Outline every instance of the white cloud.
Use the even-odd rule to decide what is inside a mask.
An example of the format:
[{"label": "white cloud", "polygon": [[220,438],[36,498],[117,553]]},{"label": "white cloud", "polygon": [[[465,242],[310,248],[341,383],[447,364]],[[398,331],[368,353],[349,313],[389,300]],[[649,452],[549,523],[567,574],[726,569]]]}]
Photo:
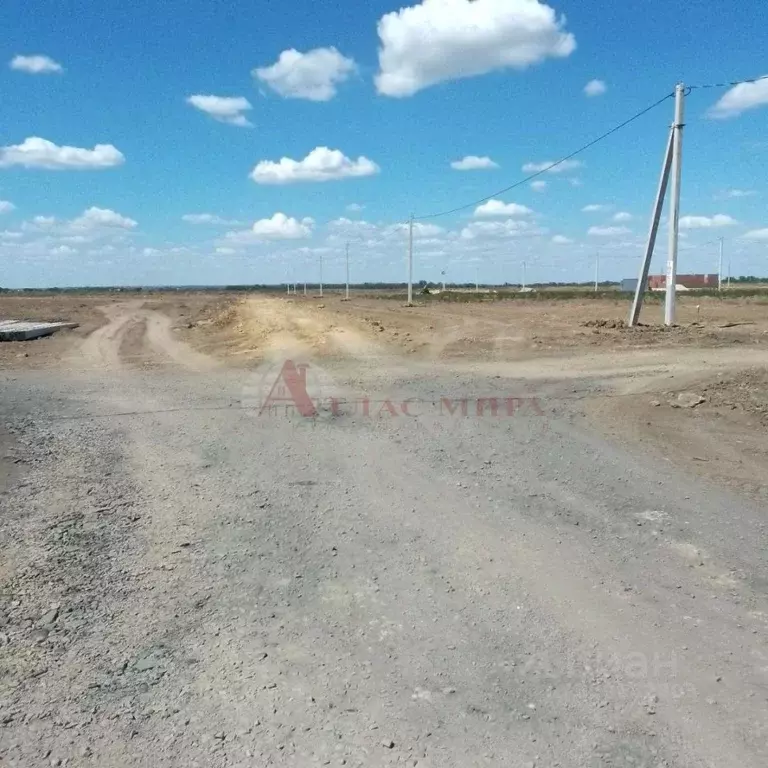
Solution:
[{"label": "white cloud", "polygon": [[289,217],[279,212],[274,214],[272,218],[259,220],[254,223],[251,231],[256,238],[281,240],[286,239],[301,239],[311,236],[314,222],[311,218],[305,218],[300,221],[293,217]]},{"label": "white cloud", "polygon": [[506,221],[476,221],[471,223],[461,231],[460,236],[461,240],[472,240],[480,238],[517,237],[527,235],[544,234],[544,230],[538,229],[528,221],[510,219]]},{"label": "white cloud", "polygon": [[555,235],[552,239],[552,243],[558,245],[564,245],[571,244],[574,242],[571,239],[561,235]]},{"label": "white cloud", "polygon": [[302,53],[294,49],[283,51],[274,65],[268,67],[253,69],[252,75],[284,98],[294,98],[320,102],[330,101],[337,94],[337,85],[346,81],[357,69],[354,60],[344,57],[335,47],[314,49],[306,53]]},{"label": "white cloud", "polygon": [[364,177],[377,174],[381,169],[364,155],[353,161],[338,150],[332,150],[326,147],[316,147],[303,160],[297,161],[284,156],[279,162],[259,161],[249,177],[258,184],[279,185],[301,182],[322,182],[357,177]]},{"label": "white cloud", "polygon": [[521,70],[550,58],[568,57],[576,48],[575,36],[564,31],[565,18],[559,18],[552,8],[537,0],[424,0],[419,4],[386,14],[378,22],[380,72],[375,77],[378,93],[394,97],[407,97],[437,83],[484,74],[495,70],[513,68]]},{"label": "white cloud", "polygon": [[328,229],[331,231],[332,235],[342,239],[346,239],[350,237],[361,238],[372,238],[372,237],[381,235],[378,226],[367,221],[359,219],[354,220],[345,217],[341,217],[328,223]]},{"label": "white cloud", "polygon": [[711,217],[699,216],[685,216],[680,219],[679,224],[682,229],[701,229],[718,228],[732,226],[738,223],[735,219],[727,215],[717,214]]},{"label": "white cloud", "polygon": [[629,234],[631,230],[625,227],[617,227],[609,226],[605,227],[597,226],[589,227],[588,235],[602,237],[611,237]]},{"label": "white cloud", "polygon": [[104,209],[96,207],[91,207],[85,211],[82,215],[71,222],[71,228],[78,230],[86,230],[104,228],[113,228],[129,230],[135,228],[138,223],[134,220],[123,216],[110,209]]},{"label": "white cloud", "polygon": [[237,253],[236,249],[228,247],[217,247],[215,250],[216,253],[220,255],[231,255]]},{"label": "white cloud", "polygon": [[587,97],[596,97],[605,94],[607,90],[607,84],[603,81],[598,79],[594,79],[588,82],[584,88],[584,92]]},{"label": "white cloud", "polygon": [[603,204],[590,204],[582,208],[582,212],[588,213],[601,212],[609,209],[611,207]]},{"label": "white cloud", "polygon": [[58,146],[48,140],[37,137],[28,137],[22,144],[0,147],[0,167],[21,166],[29,168],[39,168],[53,170],[78,169],[98,169],[118,166],[125,162],[124,155],[111,144],[98,144],[92,150],[67,146]]},{"label": "white cloud", "polygon": [[545,171],[555,174],[563,173],[572,170],[582,167],[582,162],[575,160],[566,160],[552,168],[555,161],[546,161],[538,163],[530,162],[525,164],[522,169],[524,173],[537,173]]},{"label": "white cloud", "polygon": [[60,246],[53,247],[50,251],[51,254],[57,256],[66,256],[75,254],[77,252],[76,249],[66,245],[58,245]]},{"label": "white cloud", "polygon": [[33,225],[39,228],[44,229],[52,228],[57,222],[55,217],[48,217],[39,215],[32,218]]},{"label": "white cloud", "polygon": [[15,205],[9,201],[4,200],[0,200],[0,214],[7,213],[15,210]]},{"label": "white cloud", "polygon": [[16,55],[11,61],[9,65],[11,69],[32,74],[42,74],[59,73],[63,72],[62,66],[49,57],[44,55],[32,55],[28,56],[20,55]]},{"label": "white cloud", "polygon": [[111,243],[125,244],[137,226],[137,222],[110,209],[91,207],[84,211],[76,218],[67,220],[46,216],[36,216],[30,220],[22,223],[21,227],[25,240],[20,244],[31,252],[42,254],[65,255],[75,252],[90,244],[104,248]]},{"label": "white cloud", "polygon": [[492,199],[487,202],[477,207],[473,215],[478,218],[503,217],[514,217],[527,216],[533,214],[533,211],[525,206],[514,203],[507,204],[500,200]]},{"label": "white cloud", "polygon": [[[342,217],[328,223],[329,236],[327,242],[335,246],[341,246],[350,239],[371,249],[380,247],[391,248],[394,242],[402,244],[408,235],[408,225],[404,223],[391,224],[387,225],[372,223],[364,220]],[[435,224],[429,223],[415,222],[413,226],[414,239],[418,239],[422,248],[427,245],[443,244],[448,236],[445,229]]]},{"label": "white cloud", "polygon": [[200,214],[186,214],[181,217],[184,222],[192,224],[211,225],[217,225],[234,226],[239,224],[241,222],[226,219],[214,214],[206,213]]},{"label": "white cloud", "polygon": [[768,105],[768,79],[763,79],[752,83],[742,83],[733,87],[709,110],[708,115],[713,118],[722,119],[736,117],[748,110]]},{"label": "white cloud", "polygon": [[630,213],[626,212],[617,212],[613,217],[613,221],[619,223],[632,221],[634,217]]},{"label": "white cloud", "polygon": [[546,181],[542,180],[534,180],[530,185],[533,190],[537,192],[542,192],[546,189],[548,185]]},{"label": "white cloud", "polygon": [[[438,225],[416,222],[413,226],[414,237],[419,238],[433,238],[444,233],[444,229]],[[399,225],[396,225],[399,232],[403,228]]]},{"label": "white cloud", "polygon": [[729,199],[750,197],[755,195],[758,193],[754,190],[728,189],[723,193],[722,197]]},{"label": "white cloud", "polygon": [[248,127],[252,126],[243,113],[252,109],[252,105],[243,97],[222,97],[211,95],[199,95],[191,95],[186,99],[187,103],[220,122],[240,127]]},{"label": "white cloud", "polygon": [[0,240],[14,240],[21,239],[24,235],[24,233],[20,231],[14,231],[6,230],[4,231],[0,231]]},{"label": "white cloud", "polygon": [[758,241],[768,241],[768,227],[763,229],[755,230],[750,231],[743,235],[743,239],[753,240]]},{"label": "white cloud", "polygon": [[346,211],[353,213],[361,212],[364,208],[364,206],[360,204],[356,203],[352,203],[346,206]]},{"label": "white cloud", "polygon": [[327,226],[331,229],[340,229],[353,228],[357,229],[364,228],[372,228],[376,226],[362,219],[351,219],[342,216],[334,220],[329,221]]},{"label": "white cloud", "polygon": [[572,187],[579,187],[583,186],[583,182],[578,178],[572,178],[568,180]]},{"label": "white cloud", "polygon": [[481,157],[469,155],[460,160],[451,163],[451,168],[458,171],[464,171],[488,169],[495,169],[499,167],[492,159],[486,156]]},{"label": "white cloud", "polygon": [[322,255],[327,254],[333,252],[333,249],[328,247],[313,247],[303,246],[291,251],[286,252],[289,253],[297,253],[306,256]]},{"label": "white cloud", "polygon": [[328,223],[329,237],[327,241],[340,245],[351,238],[367,244],[378,243],[393,236],[398,230],[402,229],[403,225],[397,225],[387,228],[383,228],[362,219],[349,219],[343,216]]},{"label": "white cloud", "polygon": [[[341,243],[350,238],[358,240],[366,240],[370,243],[375,242],[380,244],[386,241],[401,240],[408,235],[408,225],[403,223],[387,225],[381,225],[358,219],[354,220],[345,217],[341,217],[328,223],[328,228],[331,234],[331,240],[336,243]],[[414,238],[420,239],[423,244],[430,240],[434,240],[446,234],[444,228],[432,223],[415,222],[413,226]]]}]

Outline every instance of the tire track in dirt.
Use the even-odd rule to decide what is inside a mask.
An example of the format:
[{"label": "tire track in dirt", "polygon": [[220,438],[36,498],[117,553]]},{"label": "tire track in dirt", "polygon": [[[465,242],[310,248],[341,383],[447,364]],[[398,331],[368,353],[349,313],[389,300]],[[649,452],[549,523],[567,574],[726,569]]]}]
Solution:
[{"label": "tire track in dirt", "polygon": [[[101,309],[109,321],[89,335],[80,347],[78,365],[90,368],[118,371],[130,366],[156,365],[170,363],[189,370],[206,371],[216,368],[219,364],[214,359],[195,350],[185,343],[174,338],[171,318],[161,312],[145,309],[143,301],[132,301]],[[132,350],[138,344],[138,351]]]},{"label": "tire track in dirt", "polygon": [[186,344],[174,338],[172,331],[172,321],[168,316],[156,311],[144,311],[146,326],[146,339],[152,349],[169,358],[173,362],[182,367],[197,371],[206,371],[217,367],[218,363],[214,359],[196,351]]},{"label": "tire track in dirt", "polygon": [[88,336],[80,347],[80,364],[85,363],[87,367],[114,370],[119,370],[122,366],[120,356],[120,348],[125,337],[132,326],[141,320],[139,312],[144,302],[136,301],[109,307],[100,308],[108,320],[106,324],[97,329]]}]

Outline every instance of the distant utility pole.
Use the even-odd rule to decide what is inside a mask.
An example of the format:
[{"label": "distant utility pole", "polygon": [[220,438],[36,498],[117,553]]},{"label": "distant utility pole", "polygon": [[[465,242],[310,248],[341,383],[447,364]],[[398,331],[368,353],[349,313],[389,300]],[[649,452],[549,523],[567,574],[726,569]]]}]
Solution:
[{"label": "distant utility pole", "polygon": [[650,228],[644,257],[642,261],[628,324],[633,327],[638,323],[644,296],[647,287],[649,271],[655,247],[663,207],[671,176],[673,183],[671,195],[672,201],[669,230],[669,258],[667,267],[665,317],[666,325],[674,324],[675,297],[679,227],[679,211],[682,159],[682,138],[685,86],[678,84],[675,91],[675,120],[671,127],[663,162],[661,175],[652,214]]},{"label": "distant utility pole", "polygon": [[412,213],[409,220],[409,236],[408,259],[408,284],[407,305],[410,306],[413,304],[413,240],[414,218]]},{"label": "distant utility pole", "polygon": [[446,287],[446,283],[445,278],[446,272],[444,269],[441,273],[442,279],[442,292],[445,293]]},{"label": "distant utility pole", "polygon": [[723,260],[724,242],[724,238],[720,236],[719,241],[719,248],[718,271],[718,290],[722,291]]},{"label": "distant utility pole", "polygon": [[475,292],[479,294],[479,267],[476,266],[475,283]]},{"label": "distant utility pole", "polygon": [[682,176],[682,148],[685,86],[680,82],[675,88],[675,113],[671,179],[671,207],[669,221],[669,244],[665,312],[665,325],[672,326],[675,322],[675,312],[677,269],[679,234],[680,203]]},{"label": "distant utility pole", "polygon": [[526,273],[526,263],[524,260],[522,263],[523,276],[522,285],[522,289],[525,290],[527,286]]},{"label": "distant utility pole", "polygon": [[595,292],[598,292],[599,286],[599,281],[600,259],[600,254],[599,249],[596,254],[595,273],[595,283],[594,288]]},{"label": "distant utility pole", "polygon": [[349,300],[350,297],[349,292],[349,274],[350,276],[349,267],[349,256],[350,244],[348,241],[346,244],[346,282],[345,299]]},{"label": "distant utility pole", "polygon": [[323,296],[323,263],[322,252],[319,255],[319,294],[322,299]]},{"label": "distant utility pole", "polygon": [[306,296],[307,294],[307,286],[306,282],[304,282],[303,287],[303,295]]}]

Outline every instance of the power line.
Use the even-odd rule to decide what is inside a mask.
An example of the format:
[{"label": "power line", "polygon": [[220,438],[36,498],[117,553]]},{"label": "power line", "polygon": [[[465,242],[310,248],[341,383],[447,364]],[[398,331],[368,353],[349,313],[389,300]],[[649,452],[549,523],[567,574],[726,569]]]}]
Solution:
[{"label": "power line", "polygon": [[590,142],[548,166],[499,191],[493,193],[479,200],[448,210],[437,213],[415,217],[414,220],[422,220],[436,218],[459,212],[478,205],[521,186],[559,166],[594,146],[659,106],[675,94],[669,93],[662,98]]},{"label": "power line", "polygon": [[759,82],[768,79],[768,75],[759,77],[729,82],[709,84],[699,85],[687,86],[688,90],[698,89],[721,88],[732,87],[743,84],[749,84]]}]

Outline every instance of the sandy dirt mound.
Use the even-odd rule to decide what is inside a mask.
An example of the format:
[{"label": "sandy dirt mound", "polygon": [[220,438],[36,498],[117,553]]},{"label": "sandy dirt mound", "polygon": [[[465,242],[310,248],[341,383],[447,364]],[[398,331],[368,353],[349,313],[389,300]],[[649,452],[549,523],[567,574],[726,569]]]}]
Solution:
[{"label": "sandy dirt mound", "polygon": [[[202,349],[214,350],[224,357],[245,362],[270,357],[285,350],[302,350],[317,357],[350,355],[362,357],[380,354],[382,350],[378,337],[383,330],[380,322],[364,317],[358,318],[335,307],[330,307],[322,300],[286,299],[268,296],[243,298],[224,306],[212,307],[197,320],[189,331],[189,338]],[[330,298],[331,303],[340,304],[336,298]]]}]

